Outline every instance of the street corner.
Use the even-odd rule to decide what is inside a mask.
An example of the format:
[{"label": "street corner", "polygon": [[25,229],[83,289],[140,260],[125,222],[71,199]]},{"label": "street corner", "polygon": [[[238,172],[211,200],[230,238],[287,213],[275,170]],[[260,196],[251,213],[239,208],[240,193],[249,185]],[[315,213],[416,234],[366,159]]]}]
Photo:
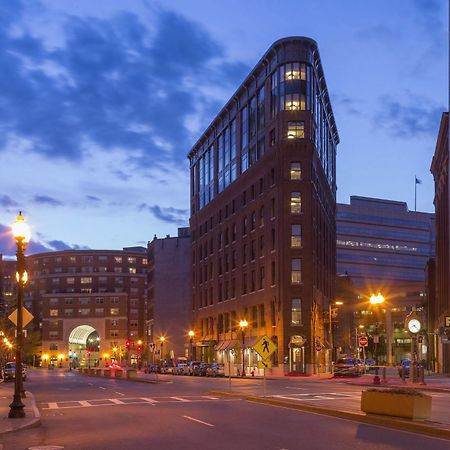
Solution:
[{"label": "street corner", "polygon": [[31,392],[26,391],[26,398],[21,399],[24,405],[25,416],[24,418],[14,419],[8,417],[11,401],[12,403],[13,394],[11,390],[2,388],[0,391],[0,436],[4,434],[21,430],[37,427],[41,425],[41,416],[36,404],[34,396]]}]

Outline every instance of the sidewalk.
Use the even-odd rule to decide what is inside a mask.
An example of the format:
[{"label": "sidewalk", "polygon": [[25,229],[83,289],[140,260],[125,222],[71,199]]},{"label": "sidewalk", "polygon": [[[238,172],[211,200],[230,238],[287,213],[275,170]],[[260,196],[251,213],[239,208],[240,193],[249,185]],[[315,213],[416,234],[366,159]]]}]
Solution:
[{"label": "sidewalk", "polygon": [[26,390],[26,398],[21,399],[25,406],[24,410],[25,412],[25,418],[19,419],[12,419],[8,418],[9,408],[10,403],[12,402],[14,390],[14,383],[8,382],[0,382],[0,435],[13,431],[29,428],[40,425],[41,419],[40,414],[35,402],[33,394]]}]

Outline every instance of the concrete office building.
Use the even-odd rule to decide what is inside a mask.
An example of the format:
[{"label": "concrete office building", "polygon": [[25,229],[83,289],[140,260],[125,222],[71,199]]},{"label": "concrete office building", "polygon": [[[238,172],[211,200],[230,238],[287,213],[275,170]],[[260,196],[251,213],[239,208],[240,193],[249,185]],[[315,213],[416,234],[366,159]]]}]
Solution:
[{"label": "concrete office building", "polygon": [[435,185],[435,194],[434,201],[436,216],[436,249],[434,290],[435,294],[434,302],[430,307],[430,320],[434,339],[433,352],[433,358],[435,362],[435,371],[450,374],[450,192],[449,175],[450,169],[449,146],[449,113],[445,112],[442,116],[434,155],[431,166],[431,171],[434,177]]},{"label": "concrete office building", "polygon": [[192,286],[191,241],[188,228],[178,228],[178,236],[174,237],[167,236],[161,239],[155,237],[148,245],[148,330],[147,335],[148,343],[153,345],[148,346],[148,360],[157,363],[161,360],[175,360],[180,357],[190,358],[191,348],[188,333],[192,326],[191,290]]},{"label": "concrete office building", "polygon": [[[323,313],[334,296],[335,270],[335,236],[336,148],[339,140],[317,45],[313,40],[303,37],[292,37],[279,40],[272,45],[196,143],[189,154],[191,173],[191,220],[193,276],[192,283],[192,306],[194,313],[197,352],[199,358],[226,362],[231,371],[256,371],[258,357],[251,347],[262,335],[268,335],[279,348],[272,356],[273,372],[310,373],[319,370],[323,371],[331,355],[327,347],[327,333],[323,323]],[[239,321],[246,319],[249,327],[240,329]]]},{"label": "concrete office building", "polygon": [[[413,309],[417,310],[423,324],[423,336],[419,357],[426,359],[427,348],[429,344],[426,333],[426,275],[425,271],[429,258],[433,257],[435,252],[434,214],[421,212],[409,211],[405,202],[394,201],[381,199],[352,196],[349,204],[338,204],[336,224],[337,228],[337,275],[349,275],[353,284],[356,296],[350,305],[343,305],[342,312],[350,308],[354,317],[354,331],[360,325],[365,327],[362,331],[371,337],[376,334],[380,334],[392,341],[379,343],[391,347],[391,352],[384,350],[380,356],[382,362],[396,363],[411,353],[411,338],[404,328],[404,321],[408,313]],[[386,300],[384,305],[377,309],[370,306],[369,299],[371,295],[382,293]],[[392,331],[387,332],[386,327]]]}]

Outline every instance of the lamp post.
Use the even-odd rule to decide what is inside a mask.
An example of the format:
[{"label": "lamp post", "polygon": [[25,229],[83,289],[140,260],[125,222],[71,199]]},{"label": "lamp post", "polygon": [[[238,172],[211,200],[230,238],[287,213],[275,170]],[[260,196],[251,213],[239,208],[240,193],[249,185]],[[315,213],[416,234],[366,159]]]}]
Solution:
[{"label": "lamp post", "polygon": [[248,328],[248,324],[247,320],[244,319],[239,322],[239,324],[242,334],[242,369],[241,376],[245,376],[245,356],[244,351],[245,337],[245,333],[247,326]]},{"label": "lamp post", "polygon": [[9,418],[25,418],[24,405],[21,400],[21,394],[23,390],[22,369],[23,328],[23,296],[24,286],[27,280],[27,273],[25,269],[25,252],[26,246],[30,239],[31,235],[30,229],[20,212],[15,222],[12,227],[12,232],[17,244],[17,270],[16,277],[18,286],[17,293],[17,340],[16,351],[15,374],[15,385],[13,401],[10,405]]},{"label": "lamp post", "polygon": [[190,359],[192,362],[193,358],[193,342],[194,336],[195,334],[193,330],[189,330],[188,334],[190,342]]},{"label": "lamp post", "polygon": [[329,344],[331,349],[330,368],[330,373],[332,373],[333,369],[334,352],[333,331],[333,322],[332,318],[333,314],[333,307],[342,306],[344,303],[341,301],[335,301],[334,303],[330,301],[329,304],[329,312],[328,316],[329,320],[329,330],[328,328],[329,336]]},{"label": "lamp post", "polygon": [[[388,307],[386,307],[385,320],[386,320],[385,324],[386,332],[386,342],[387,364],[392,366],[392,353],[391,349],[392,347],[391,316],[391,309]],[[379,291],[377,295],[373,294],[370,297],[370,301],[371,305],[379,306],[385,302],[385,298]],[[378,334],[378,321],[377,319],[376,328],[376,334]],[[378,352],[376,352],[376,364],[378,364]],[[373,343],[378,344],[377,341]],[[377,344],[375,348],[377,349]]]},{"label": "lamp post", "polygon": [[163,346],[165,341],[165,337],[163,336],[161,336],[160,339],[160,365],[162,364],[163,356]]}]

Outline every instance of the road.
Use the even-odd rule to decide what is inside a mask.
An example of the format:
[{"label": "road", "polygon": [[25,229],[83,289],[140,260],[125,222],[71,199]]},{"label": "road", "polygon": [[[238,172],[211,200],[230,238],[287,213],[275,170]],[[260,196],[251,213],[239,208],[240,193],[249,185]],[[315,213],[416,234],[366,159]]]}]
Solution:
[{"label": "road", "polygon": [[[374,449],[416,449],[439,450],[448,449],[448,441],[300,411],[252,403],[237,399],[219,398],[209,394],[210,390],[227,390],[228,380],[164,376],[165,383],[151,384],[84,376],[67,372],[38,370],[31,373],[25,387],[34,393],[42,418],[42,427],[2,436],[3,450],[21,450],[36,446],[59,446],[66,449],[141,449],[158,448],[166,450],[177,449],[244,449],[248,450],[345,449],[355,448]],[[279,380],[267,382],[269,395],[282,395],[289,393],[292,398],[314,396],[327,397],[317,400],[300,400],[314,402],[342,402],[340,395],[320,393],[320,383]],[[233,380],[231,389],[250,392],[262,389],[262,380]],[[332,392],[349,388],[343,384],[336,384]]]}]

